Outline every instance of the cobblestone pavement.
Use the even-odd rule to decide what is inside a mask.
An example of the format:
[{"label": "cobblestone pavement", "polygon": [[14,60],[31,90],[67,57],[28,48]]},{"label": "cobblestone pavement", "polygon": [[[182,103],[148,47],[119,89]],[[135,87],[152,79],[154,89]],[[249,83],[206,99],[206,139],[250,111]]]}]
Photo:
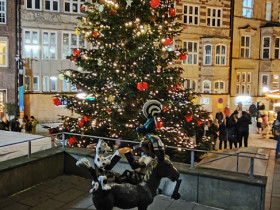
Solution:
[{"label": "cobblestone pavement", "polygon": [[[40,184],[31,188],[4,199],[0,200],[0,209],[5,210],[24,210],[28,209],[37,210],[53,210],[57,209],[64,210],[74,210],[95,209],[91,199],[91,194],[88,192],[91,186],[91,180],[75,176],[63,175],[51,180],[47,181]],[[218,208],[213,208],[201,205],[196,203],[186,202],[182,200],[176,200],[176,201],[165,196],[160,195],[155,197],[154,202],[149,206],[148,210],[213,210]],[[119,208],[114,208],[114,210],[119,210]],[[137,210],[137,208],[133,208],[133,210]]]}]

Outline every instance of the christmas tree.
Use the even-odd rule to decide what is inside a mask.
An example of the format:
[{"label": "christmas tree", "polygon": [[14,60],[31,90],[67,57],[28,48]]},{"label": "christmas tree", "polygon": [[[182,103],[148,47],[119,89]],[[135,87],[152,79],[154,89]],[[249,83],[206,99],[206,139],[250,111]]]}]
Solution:
[{"label": "christmas tree", "polygon": [[[157,127],[159,135],[165,144],[187,148],[199,147],[207,143],[196,135],[203,133],[203,124],[207,119],[208,113],[192,101],[198,96],[193,91],[182,87],[183,80],[180,76],[183,70],[180,66],[175,64],[176,60],[185,60],[188,52],[180,46],[174,46],[174,39],[180,34],[184,27],[180,21],[180,16],[175,13],[172,0],[99,0],[99,2],[85,3],[81,8],[85,14],[79,18],[79,23],[75,33],[82,35],[86,41],[92,45],[91,49],[74,49],[70,58],[78,67],[78,71],[70,70],[64,72],[64,77],[68,78],[79,89],[79,94],[72,96],[60,96],[68,102],[67,108],[78,114],[78,118],[64,117],[64,128],[69,131],[79,133],[115,138],[135,140],[140,140],[141,136],[136,133],[135,128],[146,121],[142,114],[142,107],[145,102],[151,99],[159,100],[163,106],[162,112],[158,118]],[[70,139],[81,147],[86,146],[89,142],[82,139]],[[190,141],[196,137],[196,141]]]}]

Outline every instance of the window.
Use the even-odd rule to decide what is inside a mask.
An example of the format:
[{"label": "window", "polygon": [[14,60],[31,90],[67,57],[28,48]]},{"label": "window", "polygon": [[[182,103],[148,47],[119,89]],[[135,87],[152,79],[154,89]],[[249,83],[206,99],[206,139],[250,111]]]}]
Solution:
[{"label": "window", "polygon": [[70,88],[69,79],[65,78],[63,80],[63,86],[62,90],[65,92],[69,92],[70,90],[69,86]]},{"label": "window", "polygon": [[242,16],[249,18],[252,18],[253,16],[253,4],[254,4],[253,0],[243,0]]},{"label": "window", "polygon": [[63,33],[63,37],[62,58],[65,59],[68,57],[66,56],[70,56],[75,48],[85,48],[85,41],[83,37],[84,36],[79,35],[78,37],[75,33]]},{"label": "window", "polygon": [[199,25],[199,7],[197,6],[188,5],[184,5],[184,11],[183,22],[190,25]]},{"label": "window", "polygon": [[197,81],[195,80],[189,79],[185,79],[183,85],[184,88],[187,89],[191,89],[195,91],[197,90]]},{"label": "window", "polygon": [[39,76],[33,76],[33,91],[39,91]]},{"label": "window", "polygon": [[272,6],[272,3],[270,2],[266,2],[266,18],[265,16],[266,21],[271,21]]},{"label": "window", "polygon": [[246,83],[246,72],[242,72],[242,78],[241,82],[244,83]]},{"label": "window", "polygon": [[250,58],[250,53],[251,41],[251,37],[249,36],[242,36],[241,39],[241,57],[244,58]]},{"label": "window", "polygon": [[253,72],[237,72],[237,94],[250,94],[251,92],[252,73]]},{"label": "window", "polygon": [[26,30],[24,33],[24,48],[25,58],[39,58],[39,48],[40,50],[39,41],[39,32],[37,31],[32,31]]},{"label": "window", "polygon": [[197,64],[198,62],[197,63],[198,57],[198,42],[187,41],[185,42],[184,43],[184,49],[187,49],[188,55],[186,60],[183,60],[183,64]]},{"label": "window", "polygon": [[27,0],[27,9],[40,10],[41,8],[41,0]]},{"label": "window", "polygon": [[212,8],[207,8],[207,26],[217,27],[221,27],[222,25],[222,9]]},{"label": "window", "polygon": [[80,9],[82,5],[87,1],[85,0],[65,0],[65,12],[77,13],[81,13],[81,9]]},{"label": "window", "polygon": [[215,81],[214,86],[214,92],[217,93],[224,93],[225,91],[225,82],[221,81]]},{"label": "window", "polygon": [[263,52],[262,56],[263,54],[263,59],[270,59],[270,37],[264,37],[263,40]]},{"label": "window", "polygon": [[212,46],[210,45],[205,45],[204,50],[204,65],[211,65],[212,63]]},{"label": "window", "polygon": [[238,84],[240,81],[240,72],[237,72],[237,78],[236,79]]},{"label": "window", "polygon": [[262,75],[261,79],[262,87],[268,87],[268,83],[269,85],[268,81],[269,83],[268,79],[269,81],[269,76],[265,74],[263,75]]},{"label": "window", "polygon": [[241,86],[241,94],[246,94],[247,90],[246,92],[246,86],[247,85],[243,84]]},{"label": "window", "polygon": [[43,53],[42,58],[45,59],[56,59],[57,50],[56,43],[56,33],[54,32],[48,32],[44,31],[42,41],[43,39],[43,45],[42,49]]},{"label": "window", "polygon": [[7,67],[8,65],[8,42],[6,41],[0,41],[0,67]]},{"label": "window", "polygon": [[226,46],[224,45],[217,45],[216,48],[216,65],[226,65]]},{"label": "window", "polygon": [[279,51],[280,49],[280,38],[276,38],[275,43],[275,52],[274,56],[275,54],[275,59],[280,59]]},{"label": "window", "polygon": [[210,80],[207,80],[203,81],[203,93],[211,93],[211,81]]},{"label": "window", "polygon": [[236,91],[237,94],[240,94],[240,85],[239,84],[235,87],[237,88]]},{"label": "window", "polygon": [[24,82],[25,86],[25,91],[30,91],[31,90],[30,85],[30,77],[29,76],[25,76],[25,84]]},{"label": "window", "polygon": [[247,72],[247,83],[251,83],[251,77],[252,79],[251,73],[252,72]]},{"label": "window", "polygon": [[50,76],[51,86],[51,91],[57,91],[57,77],[53,76],[51,78]]},{"label": "window", "polygon": [[49,90],[49,77],[48,76],[44,76],[43,79],[43,90],[44,92],[48,92]]},{"label": "window", "polygon": [[6,0],[0,0],[0,24],[6,24]]},{"label": "window", "polygon": [[247,90],[246,94],[251,95],[251,84],[247,84]]},{"label": "window", "polygon": [[48,11],[59,11],[59,0],[45,0],[45,10]]},{"label": "window", "polygon": [[73,92],[77,92],[77,89],[76,84],[71,84],[71,91]]}]

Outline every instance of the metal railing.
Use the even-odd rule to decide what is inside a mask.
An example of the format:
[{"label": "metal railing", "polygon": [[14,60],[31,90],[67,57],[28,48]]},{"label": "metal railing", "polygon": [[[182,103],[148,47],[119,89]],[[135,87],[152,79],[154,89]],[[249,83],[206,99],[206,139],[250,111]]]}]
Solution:
[{"label": "metal railing", "polygon": [[[223,158],[236,156],[236,172],[239,172],[239,159],[242,158],[250,158],[250,162],[249,177],[252,178],[254,177],[254,161],[255,159],[264,160],[268,160],[268,158],[264,158],[256,157],[256,155],[262,156],[266,156],[268,155],[259,153],[243,152],[239,152],[235,154],[231,154],[218,152],[214,151],[202,150],[187,148],[171,146],[165,146],[165,148],[167,148],[179,150],[190,151],[191,160],[190,163],[190,169],[201,166],[201,165],[219,160]],[[64,132],[63,132],[56,134],[61,136],[62,147],[64,148],[66,144],[66,135],[77,136],[87,137],[90,138],[101,139],[111,141],[117,141],[134,144],[138,144],[140,143],[135,141],[129,140],[116,139],[105,137],[96,136],[88,135],[84,135],[76,133]],[[220,157],[216,159],[201,163],[195,165],[195,152],[204,153],[211,153],[221,155],[225,156],[224,157]],[[32,139],[0,146],[0,148],[24,143],[28,142],[28,152],[27,157],[31,159],[31,151],[32,147],[31,142],[34,141],[47,137],[43,136],[45,137],[40,137]],[[243,154],[247,154],[254,155],[254,157],[245,155],[241,155]]]}]

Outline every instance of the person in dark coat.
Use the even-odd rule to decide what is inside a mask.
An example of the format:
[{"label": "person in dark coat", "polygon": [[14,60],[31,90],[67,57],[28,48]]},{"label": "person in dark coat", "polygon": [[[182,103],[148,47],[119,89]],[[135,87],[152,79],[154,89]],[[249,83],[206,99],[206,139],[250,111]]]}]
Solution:
[{"label": "person in dark coat", "polygon": [[213,137],[213,144],[214,142],[213,146],[213,150],[216,150],[216,142],[219,135],[219,126],[218,121],[216,118],[211,124],[209,128],[210,135],[214,136]]},{"label": "person in dark coat", "polygon": [[226,125],[226,120],[225,118],[221,124],[220,123],[219,130],[219,147],[220,151],[222,148],[222,144],[224,141],[224,149],[228,148],[227,147],[228,133],[228,131]]},{"label": "person in dark coat", "polygon": [[11,122],[11,131],[17,132],[21,132],[21,130],[20,123],[18,117],[20,116],[16,116]]},{"label": "person in dark coat", "polygon": [[235,148],[237,148],[238,132],[237,128],[238,116],[238,111],[234,111],[234,112],[230,117],[226,119],[226,124],[228,131],[228,138],[230,149],[232,149],[232,145],[234,144]]},{"label": "person in dark coat", "polygon": [[244,146],[247,147],[248,145],[249,128],[249,124],[253,124],[251,123],[251,119],[248,116],[248,115],[249,114],[244,111],[242,111],[242,115],[238,120],[237,124],[238,132],[238,136],[239,148],[242,147],[242,140],[244,136]]},{"label": "person in dark coat", "polygon": [[2,121],[0,123],[0,130],[10,131],[9,130],[9,122],[6,117],[2,117]]},{"label": "person in dark coat", "polygon": [[255,104],[254,103],[253,101],[249,108],[249,112],[250,112],[252,118],[252,122],[256,122],[256,119],[258,110]]},{"label": "person in dark coat", "polygon": [[222,111],[219,109],[215,116],[215,117],[218,121],[219,126],[222,122],[224,117]]}]

